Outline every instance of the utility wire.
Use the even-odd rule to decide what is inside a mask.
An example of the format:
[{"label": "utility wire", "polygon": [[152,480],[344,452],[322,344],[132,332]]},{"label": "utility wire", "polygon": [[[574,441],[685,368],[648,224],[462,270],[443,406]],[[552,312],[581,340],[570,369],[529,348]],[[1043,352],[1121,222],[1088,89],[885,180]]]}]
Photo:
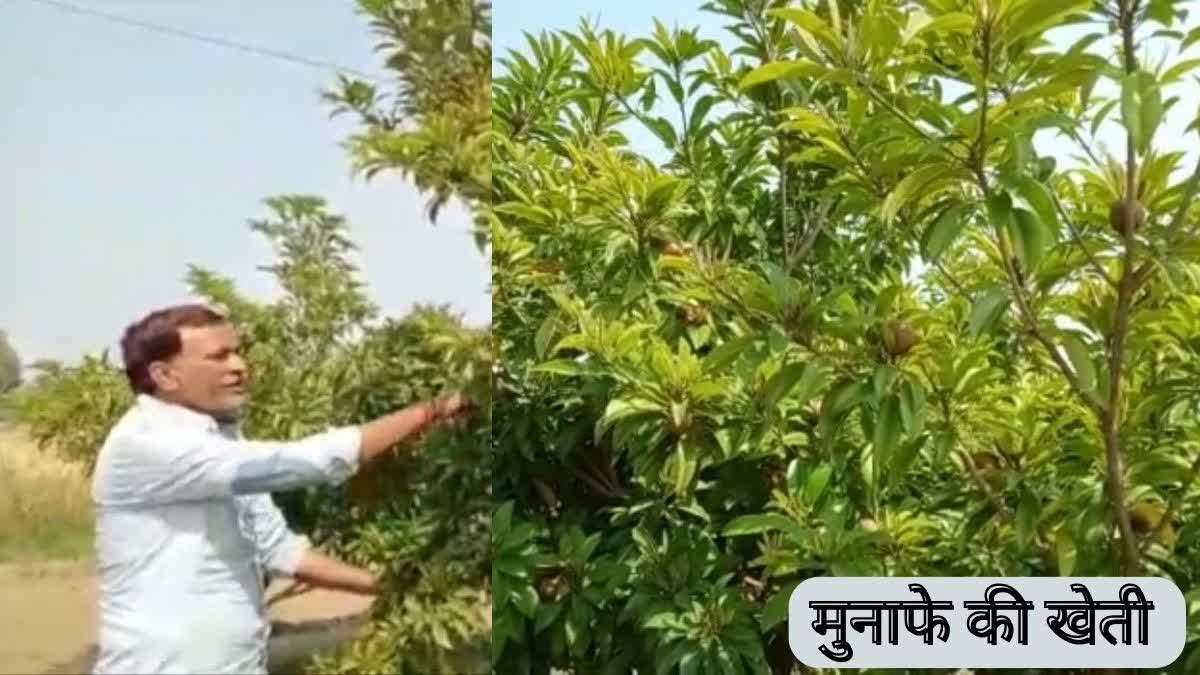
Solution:
[{"label": "utility wire", "polygon": [[383,82],[382,78],[333,63],[312,59],[286,52],[197,33],[173,27],[144,21],[75,5],[59,0],[30,0],[28,1],[71,13],[98,18],[142,29],[232,49],[260,56],[264,56],[310,67],[342,73],[348,73],[357,77],[379,83]]}]

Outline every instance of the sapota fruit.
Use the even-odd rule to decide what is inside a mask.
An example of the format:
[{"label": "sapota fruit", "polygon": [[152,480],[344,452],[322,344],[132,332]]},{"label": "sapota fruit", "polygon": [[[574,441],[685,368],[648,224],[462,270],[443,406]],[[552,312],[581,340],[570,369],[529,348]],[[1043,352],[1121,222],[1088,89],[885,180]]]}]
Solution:
[{"label": "sapota fruit", "polygon": [[1134,203],[1134,226],[1131,232],[1128,226],[1127,219],[1126,202],[1118,200],[1110,207],[1109,218],[1109,224],[1115,232],[1123,236],[1136,232],[1144,224],[1146,216],[1146,212],[1143,206],[1137,202]]},{"label": "sapota fruit", "polygon": [[885,348],[892,357],[900,357],[909,353],[919,340],[919,337],[908,322],[901,320],[893,320],[888,322],[883,326],[882,333]]}]

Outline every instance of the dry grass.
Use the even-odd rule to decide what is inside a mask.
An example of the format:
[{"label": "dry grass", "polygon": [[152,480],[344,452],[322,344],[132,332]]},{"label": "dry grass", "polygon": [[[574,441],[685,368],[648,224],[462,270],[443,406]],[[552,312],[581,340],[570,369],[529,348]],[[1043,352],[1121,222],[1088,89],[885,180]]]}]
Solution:
[{"label": "dry grass", "polygon": [[81,466],[64,461],[48,450],[42,450],[18,428],[0,420],[0,561],[35,561],[53,559],[76,559],[91,556],[93,522],[89,479]]}]

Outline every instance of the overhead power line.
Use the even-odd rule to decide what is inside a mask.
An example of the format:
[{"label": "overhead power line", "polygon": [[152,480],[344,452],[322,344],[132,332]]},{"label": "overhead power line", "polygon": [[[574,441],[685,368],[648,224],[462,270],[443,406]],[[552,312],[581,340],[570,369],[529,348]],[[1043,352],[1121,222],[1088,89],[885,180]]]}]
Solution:
[{"label": "overhead power line", "polygon": [[382,83],[382,78],[331,62],[314,59],[283,51],[234,41],[223,38],[198,33],[161,24],[153,23],[89,8],[82,7],[59,0],[28,0],[31,2],[63,11],[80,15],[103,19],[112,22],[217,46],[315,68],[354,75],[360,78]]}]

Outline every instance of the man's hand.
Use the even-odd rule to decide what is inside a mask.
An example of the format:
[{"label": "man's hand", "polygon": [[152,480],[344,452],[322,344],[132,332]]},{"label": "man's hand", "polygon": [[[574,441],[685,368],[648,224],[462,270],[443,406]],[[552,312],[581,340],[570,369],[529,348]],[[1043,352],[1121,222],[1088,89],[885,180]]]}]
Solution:
[{"label": "man's hand", "polygon": [[314,549],[306,550],[293,577],[314,587],[337,590],[366,595],[376,595],[379,591],[379,581],[377,576],[365,569],[350,565],[327,556]]},{"label": "man's hand", "polygon": [[432,405],[435,412],[435,418],[441,420],[452,420],[466,415],[471,409],[471,403],[462,392],[455,392],[447,396],[435,400]]},{"label": "man's hand", "polygon": [[458,391],[447,396],[411,405],[401,410],[368,423],[362,426],[362,438],[359,456],[361,464],[366,464],[380,456],[390,447],[424,431],[431,425],[441,420],[459,420],[471,407],[467,398]]}]

